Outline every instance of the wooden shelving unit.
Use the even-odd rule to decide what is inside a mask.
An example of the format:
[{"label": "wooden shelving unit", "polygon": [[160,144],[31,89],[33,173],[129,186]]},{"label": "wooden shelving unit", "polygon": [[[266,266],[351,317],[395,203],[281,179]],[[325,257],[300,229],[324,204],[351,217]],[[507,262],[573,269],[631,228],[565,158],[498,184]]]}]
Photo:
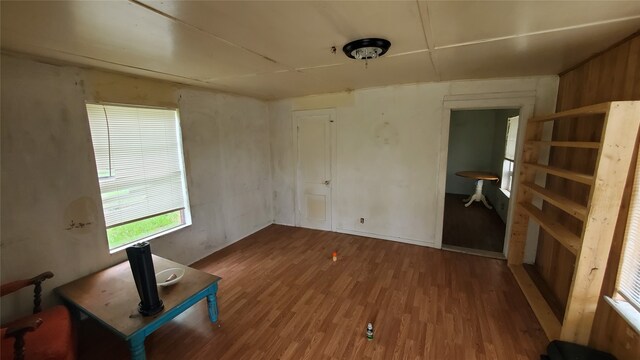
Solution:
[{"label": "wooden shelving unit", "polygon": [[[598,300],[624,188],[640,126],[640,101],[625,101],[603,103],[531,119],[527,123],[526,135],[517,182],[516,207],[512,223],[508,259],[509,267],[534,311],[549,339],[559,339],[584,344],[588,343],[596,307]],[[576,256],[573,278],[563,321],[559,321],[522,265],[529,221],[534,222]],[[604,120],[600,142],[580,141],[542,141],[542,127],[545,122],[585,117]],[[598,153],[593,174],[584,174],[538,163],[539,148],[547,146],[596,149]],[[587,185],[590,189],[588,202],[585,206],[535,183],[537,173],[544,173]],[[536,197],[581,221],[583,225],[581,234],[574,233],[552,215],[535,206],[532,202]]]}]

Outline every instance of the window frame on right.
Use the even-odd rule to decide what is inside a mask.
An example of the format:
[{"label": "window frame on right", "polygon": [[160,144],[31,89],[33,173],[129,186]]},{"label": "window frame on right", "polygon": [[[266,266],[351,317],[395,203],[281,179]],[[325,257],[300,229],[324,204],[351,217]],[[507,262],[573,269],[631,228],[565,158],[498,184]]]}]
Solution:
[{"label": "window frame on right", "polygon": [[515,166],[516,145],[519,122],[519,115],[511,117],[507,118],[507,127],[505,135],[505,147],[500,188],[500,190],[508,197],[510,197],[513,181]]},{"label": "window frame on right", "polygon": [[619,313],[638,334],[640,334],[640,157],[638,157],[634,174],[631,199],[630,200],[629,209],[623,242],[622,252],[619,265],[614,293],[610,296],[605,296],[605,300]]}]

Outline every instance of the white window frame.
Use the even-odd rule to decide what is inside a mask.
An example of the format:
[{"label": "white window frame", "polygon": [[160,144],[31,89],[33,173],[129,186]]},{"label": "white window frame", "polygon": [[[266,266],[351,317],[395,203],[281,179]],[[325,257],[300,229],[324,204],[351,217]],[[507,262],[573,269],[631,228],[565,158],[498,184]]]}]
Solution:
[{"label": "white window frame", "polygon": [[507,197],[510,197],[512,187],[515,168],[515,161],[505,158],[503,161],[503,168],[501,180],[500,189]]},{"label": "white window frame", "polygon": [[[192,220],[188,192],[188,187],[186,175],[186,170],[184,158],[184,147],[182,139],[181,120],[179,109],[166,107],[158,107],[139,105],[116,103],[92,102],[87,102],[84,104],[89,105],[114,106],[132,108],[155,109],[175,111],[177,126],[176,132],[178,143],[178,153],[179,164],[182,176],[182,181],[184,185],[182,188],[184,201],[184,207],[181,211],[182,224],[169,229],[154,233],[140,239],[109,249],[111,255],[133,245],[155,239],[174,232],[192,225]],[[108,181],[112,177],[100,177],[96,171],[96,179],[99,181]],[[105,227],[105,235],[107,239],[107,246],[110,247],[107,231],[108,227]],[[128,223],[131,223],[147,219],[150,217],[144,217]],[[160,216],[160,213],[153,216]],[[120,226],[127,224],[121,224]],[[101,205],[102,207],[102,198]]]},{"label": "white window frame", "polygon": [[[516,145],[517,136],[520,125],[520,118],[518,114],[517,116],[509,117],[507,120],[507,129],[505,135],[505,153],[503,161],[502,177],[501,178],[500,190],[509,198],[512,190],[513,185],[513,181],[515,169],[515,160],[517,152]],[[509,120],[516,119],[515,121],[516,125],[514,135],[513,133],[514,149],[513,159],[508,158],[506,155],[509,142],[509,138],[510,132],[514,128],[511,128]]]}]

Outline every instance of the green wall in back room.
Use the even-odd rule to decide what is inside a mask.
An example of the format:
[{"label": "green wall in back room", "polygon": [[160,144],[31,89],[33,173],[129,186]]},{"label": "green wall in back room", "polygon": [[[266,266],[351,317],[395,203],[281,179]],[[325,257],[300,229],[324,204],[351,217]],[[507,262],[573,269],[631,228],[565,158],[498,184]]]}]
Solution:
[{"label": "green wall in back room", "polygon": [[[488,110],[460,110],[451,112],[448,148],[447,167],[446,192],[456,194],[472,194],[476,185],[473,180],[454,175],[459,171],[488,171],[493,172],[501,176],[504,153],[507,118],[518,115],[519,109],[490,109]],[[495,207],[502,219],[506,220],[508,198],[498,190],[496,183],[485,182],[483,193]]]}]

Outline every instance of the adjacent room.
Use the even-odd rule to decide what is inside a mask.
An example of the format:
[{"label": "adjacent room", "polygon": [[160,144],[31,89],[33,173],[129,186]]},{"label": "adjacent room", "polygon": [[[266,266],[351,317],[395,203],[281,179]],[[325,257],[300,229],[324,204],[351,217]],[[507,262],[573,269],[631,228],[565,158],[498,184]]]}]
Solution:
[{"label": "adjacent room", "polygon": [[640,121],[640,1],[147,1],[9,1],[0,1],[1,212],[0,233],[1,359],[574,359],[640,359],[640,171],[638,152]]},{"label": "adjacent room", "polygon": [[505,229],[515,166],[515,155],[519,114],[519,109],[486,109],[484,110],[460,110],[452,111],[449,126],[449,134],[447,154],[447,178],[445,188],[445,203],[442,240],[443,247],[450,250],[472,253],[503,258]]}]

